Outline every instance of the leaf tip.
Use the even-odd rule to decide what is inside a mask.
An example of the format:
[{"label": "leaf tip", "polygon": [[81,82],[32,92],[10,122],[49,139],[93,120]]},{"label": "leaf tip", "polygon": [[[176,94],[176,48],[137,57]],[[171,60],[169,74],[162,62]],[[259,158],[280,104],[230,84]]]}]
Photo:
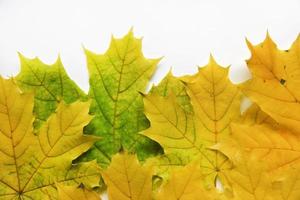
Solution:
[{"label": "leaf tip", "polygon": [[58,52],[57,58],[54,64],[56,64],[60,66],[64,65],[62,63],[60,52],[59,54]]},{"label": "leaf tip", "polygon": [[209,64],[217,64],[213,55],[212,54],[211,52],[209,55]]},{"label": "leaf tip", "polygon": [[245,37],[245,41],[249,50],[252,51],[253,47],[252,43],[250,41],[247,37]]},{"label": "leaf tip", "polygon": [[21,63],[25,60],[26,60],[26,57],[19,51],[17,51],[17,54],[19,59]]},{"label": "leaf tip", "polygon": [[128,32],[128,34],[133,34],[134,30],[134,26],[131,26]]},{"label": "leaf tip", "polygon": [[266,36],[264,42],[262,43],[268,43],[275,47],[276,47],[276,45],[271,36],[270,35],[269,30],[266,31]]},{"label": "leaf tip", "polygon": [[169,77],[174,77],[173,71],[174,67],[173,69],[172,65],[169,69],[169,70],[166,76]]}]

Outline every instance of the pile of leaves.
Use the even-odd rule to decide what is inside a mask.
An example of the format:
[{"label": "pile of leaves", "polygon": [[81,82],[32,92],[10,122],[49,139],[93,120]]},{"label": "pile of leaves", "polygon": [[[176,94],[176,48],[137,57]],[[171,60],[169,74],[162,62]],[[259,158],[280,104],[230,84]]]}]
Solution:
[{"label": "pile of leaves", "polygon": [[[300,38],[298,37],[289,50],[279,50],[269,36],[261,44],[253,45],[247,41],[252,56],[246,61],[252,77],[244,83],[235,85],[228,78],[229,67],[225,68],[218,65],[211,55],[208,65],[200,68],[195,75],[175,77],[170,73],[147,93],[145,91],[150,79],[155,72],[160,59],[147,59],[143,56],[141,40],[134,37],[132,30],[121,39],[112,38],[110,46],[105,54],[97,54],[85,49],[89,74],[90,90],[86,95],[68,76],[59,58],[53,65],[45,64],[37,58],[29,59],[20,54],[21,70],[17,76],[9,79],[0,78],[0,199],[40,200],[60,199],[99,200],[101,191],[107,189],[109,200],[296,200],[300,200]],[[252,105],[241,113],[241,104],[244,97],[252,100]]]}]

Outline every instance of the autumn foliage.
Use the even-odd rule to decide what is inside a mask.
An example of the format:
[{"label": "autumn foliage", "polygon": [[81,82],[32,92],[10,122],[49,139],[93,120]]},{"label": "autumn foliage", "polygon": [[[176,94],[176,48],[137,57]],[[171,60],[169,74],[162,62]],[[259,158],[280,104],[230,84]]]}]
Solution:
[{"label": "autumn foliage", "polygon": [[[97,54],[85,49],[90,86],[88,94],[84,93],[68,76],[59,58],[53,65],[45,64],[37,58],[29,59],[20,54],[21,69],[18,75],[9,79],[0,78],[0,200],[12,199],[33,200],[58,199],[100,200],[100,193],[106,189],[110,200],[291,200],[300,200],[300,41],[299,36],[289,50],[279,50],[268,34],[262,43],[254,45],[247,41],[251,56],[246,62],[252,75],[250,79],[238,85],[232,83],[228,76],[230,68],[219,66],[211,55],[207,65],[199,68],[197,74],[175,78],[170,71],[158,85],[145,92],[150,79],[155,72],[160,59],[146,59],[142,52],[142,40],[134,37],[132,30],[121,39],[112,38],[111,43],[106,53]],[[249,98],[253,104],[241,113],[241,105],[243,98]]]}]

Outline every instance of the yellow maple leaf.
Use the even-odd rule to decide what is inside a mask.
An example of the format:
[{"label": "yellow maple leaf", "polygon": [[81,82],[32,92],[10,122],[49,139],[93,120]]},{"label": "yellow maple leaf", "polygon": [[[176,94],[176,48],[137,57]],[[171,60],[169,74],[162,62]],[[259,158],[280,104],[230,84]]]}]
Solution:
[{"label": "yellow maple leaf", "polygon": [[66,186],[62,184],[58,183],[56,185],[58,192],[59,200],[101,200],[100,195],[93,191],[86,189],[83,185],[77,186]]},{"label": "yellow maple leaf", "polygon": [[245,94],[253,101],[258,104],[261,109],[279,123],[292,129],[297,132],[300,127],[300,106],[299,102],[300,98],[300,78],[299,51],[300,37],[298,37],[289,50],[279,50],[276,45],[272,40],[268,34],[266,38],[262,43],[255,46],[247,41],[248,46],[251,52],[251,58],[247,60],[247,64],[252,74],[252,78],[245,83],[239,84]]},{"label": "yellow maple leaf", "polygon": [[108,188],[108,195],[110,200],[152,200],[152,168],[149,166],[141,166],[138,161],[136,156],[126,153],[119,153],[114,156],[110,165],[106,170],[102,172],[103,178]]},{"label": "yellow maple leaf", "polygon": [[[300,156],[299,145],[300,139],[298,135],[281,126],[254,104],[246,111],[239,121],[240,122],[231,124],[232,130],[232,136],[211,148],[213,148],[222,152],[233,161],[235,167],[231,171],[225,172],[235,195],[234,199],[261,199],[284,200],[298,200],[300,197],[299,189],[300,185],[300,173],[299,162]],[[264,180],[268,179],[267,183],[255,180],[256,174],[261,174],[260,178]],[[253,160],[248,163],[246,162],[251,159]]]},{"label": "yellow maple leaf", "polygon": [[299,167],[297,168],[289,168],[284,171],[284,173],[282,173],[276,176],[272,185],[272,191],[274,194],[274,200],[296,200],[300,199],[300,193],[299,189],[300,185],[300,172]]},{"label": "yellow maple leaf", "polygon": [[33,128],[32,124],[34,120],[33,111],[34,98],[32,94],[21,93],[12,80],[6,80],[0,77],[0,139],[1,143],[0,148],[0,199],[57,199],[57,193],[54,186],[56,182],[68,184],[83,183],[90,187],[98,186],[99,180],[99,171],[95,162],[72,165],[72,161],[89,148],[98,139],[92,136],[86,136],[82,135],[82,128],[90,122],[91,117],[88,113],[89,107],[89,103],[85,102],[76,102],[69,105],[63,103],[59,103],[56,113],[52,114],[44,124],[36,135],[33,132]]},{"label": "yellow maple leaf", "polygon": [[198,163],[193,162],[182,168],[172,171],[170,180],[160,189],[157,195],[157,200],[202,200],[200,199],[211,200],[216,199],[219,195],[215,189],[206,190],[203,185],[203,176],[199,167]]},{"label": "yellow maple leaf", "polygon": [[151,124],[150,128],[144,131],[143,134],[160,143],[163,147],[166,154],[177,154],[185,160],[188,158],[192,160],[197,157],[201,157],[202,173],[206,175],[208,185],[214,185],[216,177],[219,173],[221,179],[226,180],[222,178],[222,171],[230,168],[231,166],[226,157],[219,152],[207,149],[211,146],[217,143],[224,138],[228,137],[230,133],[229,124],[240,116],[240,105],[241,95],[237,87],[232,84],[228,78],[228,69],[220,67],[211,56],[209,65],[199,69],[199,72],[195,75],[182,78],[186,85],[186,89],[191,101],[194,110],[194,114],[186,112],[175,100],[175,96],[171,94],[165,98],[160,96],[151,94],[144,97],[145,113]]},{"label": "yellow maple leaf", "polygon": [[[299,188],[300,186],[300,148],[299,150],[300,139],[299,135],[294,133],[287,129],[280,126],[273,121],[265,120],[269,118],[256,107],[250,109],[244,124],[236,123],[231,124],[233,137],[216,145],[213,148],[222,152],[226,155],[233,161],[235,168],[226,173],[230,183],[233,187],[233,190],[238,199],[261,199],[284,200],[296,200],[300,198]],[[259,115],[254,114],[254,110],[258,111]]]},{"label": "yellow maple leaf", "polygon": [[[255,125],[253,126],[236,124],[232,124],[232,137],[238,144],[242,149],[247,151],[251,156],[255,157],[259,160],[262,160],[268,164],[268,169],[270,172],[287,168],[294,166],[300,166],[300,137],[296,134],[282,127],[272,126],[268,124]],[[237,151],[233,147],[231,151]]]},{"label": "yellow maple leaf", "polygon": [[253,158],[243,155],[237,159],[234,163],[236,167],[234,169],[223,172],[227,174],[228,182],[231,184],[233,192],[233,199],[239,200],[243,199],[244,200],[272,200],[274,196],[272,192],[272,186],[271,179],[270,175],[266,172],[264,164]]}]

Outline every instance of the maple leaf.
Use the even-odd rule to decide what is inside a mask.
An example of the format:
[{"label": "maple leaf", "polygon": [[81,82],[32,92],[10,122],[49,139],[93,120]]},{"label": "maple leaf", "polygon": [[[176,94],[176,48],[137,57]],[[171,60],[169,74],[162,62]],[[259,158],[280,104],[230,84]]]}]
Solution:
[{"label": "maple leaf", "polygon": [[266,38],[261,44],[254,46],[249,42],[247,41],[248,46],[251,52],[251,58],[247,60],[247,64],[252,74],[252,78],[245,83],[239,84],[244,93],[253,101],[258,104],[261,109],[279,123],[296,131],[298,131],[300,127],[300,103],[299,105],[300,94],[299,90],[300,84],[300,78],[299,51],[300,37],[298,37],[289,50],[279,50],[268,34]]},{"label": "maple leaf", "polygon": [[170,153],[168,154],[164,154],[157,156],[149,158],[146,160],[145,165],[147,165],[152,166],[154,171],[155,177],[153,181],[154,185],[157,186],[153,189],[158,189],[162,182],[165,182],[169,180],[171,171],[176,169],[180,169],[184,166],[188,164],[192,160],[188,157],[185,157],[176,153]]},{"label": "maple leaf", "polygon": [[272,190],[273,188],[272,193],[273,192],[275,197],[273,198],[276,200],[298,200],[300,197],[300,193],[299,189],[300,185],[300,172],[299,168],[289,168],[282,173],[278,176],[274,178],[275,180],[274,182],[273,180]]},{"label": "maple leaf", "polygon": [[152,200],[152,168],[149,166],[141,166],[138,161],[136,155],[131,155],[127,153],[123,153],[121,154],[119,153],[113,156],[112,161],[110,165],[106,170],[101,173],[106,184],[108,188],[108,195],[110,200]]},{"label": "maple leaf", "polygon": [[[222,152],[229,157],[231,161],[234,161],[234,165],[237,169],[234,168],[233,171],[227,172],[227,176],[232,185],[236,185],[233,189],[238,195],[237,199],[246,198],[245,196],[249,195],[249,199],[295,200],[299,199],[300,195],[298,188],[300,187],[300,172],[299,168],[300,164],[299,143],[300,139],[298,134],[294,133],[287,129],[280,126],[264,113],[256,105],[249,109],[248,113],[242,121],[244,123],[234,123],[231,125],[232,129],[232,137],[214,146],[213,148]],[[264,175],[260,177],[256,177],[258,179],[269,180],[262,184],[253,178],[255,173]],[[265,191],[265,196],[257,192]],[[241,174],[246,177],[244,180]],[[256,166],[260,166],[257,170]],[[248,186],[251,182],[251,187]]]},{"label": "maple leaf", "polygon": [[199,168],[199,164],[192,162],[183,168],[172,171],[170,180],[166,184],[162,186],[157,195],[157,200],[191,200],[191,199],[195,200],[199,199],[211,200],[215,199],[220,195],[214,189],[206,190],[203,185],[203,176]]},{"label": "maple leaf", "polygon": [[[148,94],[161,96],[163,97],[167,97],[171,95],[174,96],[176,103],[184,110],[188,113],[193,114],[193,109],[188,94],[187,94],[185,85],[178,77],[174,77],[170,70],[169,72],[157,86],[153,86]],[[169,177],[169,171],[173,168],[179,168],[188,164],[190,160],[177,155],[176,153],[172,154],[164,154],[151,158],[146,159],[146,165],[150,165],[153,166],[156,175],[158,175],[158,185],[160,185],[161,180],[166,181]]]},{"label": "maple leaf", "polygon": [[[289,168],[295,166],[300,166],[300,139],[299,135],[288,130],[284,128],[276,126],[272,126],[268,124],[255,125],[253,126],[236,124],[232,124],[232,138],[238,143],[240,148],[244,149],[254,157],[255,157],[259,160],[264,160],[264,162],[268,163],[268,169],[270,172],[273,171],[280,170],[284,168]],[[232,152],[236,150],[232,148]]]},{"label": "maple leaf", "polygon": [[56,110],[58,103],[62,100],[67,103],[71,103],[79,99],[84,99],[86,95],[84,93],[69,77],[66,72],[61,62],[60,56],[54,64],[50,65],[45,64],[37,58],[31,59],[26,58],[19,53],[19,56],[21,64],[21,69],[20,73],[16,77],[17,83],[20,88],[24,91],[34,91],[35,95],[34,114],[35,112],[35,127],[41,127],[42,122],[46,121],[49,116]]},{"label": "maple leaf", "polygon": [[56,185],[58,192],[59,200],[97,200],[101,200],[100,195],[95,192],[84,187],[84,185],[74,186],[67,186],[60,183],[57,183]]},{"label": "maple leaf", "polygon": [[176,154],[185,159],[190,157],[190,161],[199,156],[202,157],[201,165],[203,172],[206,176],[208,185],[214,185],[215,179],[218,173],[222,177],[222,171],[229,169],[231,166],[226,157],[217,152],[207,148],[217,143],[224,138],[228,137],[230,133],[229,124],[234,120],[240,116],[240,100],[241,95],[236,86],[231,83],[228,78],[228,70],[219,66],[211,57],[209,64],[205,67],[199,68],[199,72],[195,75],[182,78],[186,85],[186,89],[191,101],[194,110],[194,114],[186,112],[175,100],[174,94],[164,98],[157,95],[150,94],[144,97],[145,113],[151,124],[150,128],[144,131],[143,134],[160,143],[163,147],[166,154]]},{"label": "maple leaf", "polygon": [[98,186],[99,180],[99,170],[95,161],[76,165],[72,165],[72,161],[81,154],[89,149],[92,144],[98,139],[94,137],[82,135],[82,129],[91,120],[91,116],[88,114],[89,102],[77,102],[67,105],[62,102],[58,105],[56,112],[52,114],[39,130],[36,136],[33,132],[33,128],[32,124],[34,120],[33,111],[34,98],[32,93],[21,93],[17,87],[11,79],[7,80],[0,78],[0,136],[1,140],[0,153],[0,199],[57,199],[57,193],[54,186],[55,182],[68,184],[83,183],[90,187]]},{"label": "maple leaf", "polygon": [[269,174],[266,172],[264,164],[254,159],[243,154],[237,159],[233,159],[234,163],[236,167],[231,170],[224,171],[232,188],[233,192],[233,199],[240,200],[240,199],[247,200],[273,200],[275,196],[272,192],[272,180]]},{"label": "maple leaf", "polygon": [[[244,167],[244,171],[239,170],[246,161],[235,163],[237,169],[233,169],[228,176],[238,199],[262,199],[295,200],[300,198],[299,190],[300,184],[299,155],[299,138],[298,129],[299,125],[298,118],[298,97],[299,77],[298,72],[299,36],[289,50],[286,51],[278,50],[275,43],[271,39],[268,34],[264,42],[256,46],[254,46],[248,42],[252,55],[247,63],[252,73],[252,79],[240,85],[244,93],[250,97],[255,103],[243,116],[240,120],[238,124],[232,124],[232,137],[233,141],[224,141],[214,147],[216,150],[220,150],[232,160],[240,154],[246,155],[248,160],[251,158],[255,159],[248,168]],[[264,164],[264,169],[258,169],[255,167]],[[261,170],[264,177],[257,177]],[[244,174],[245,180],[241,174]],[[263,183],[266,179],[268,182]]]},{"label": "maple leaf", "polygon": [[138,132],[148,127],[149,123],[143,113],[143,103],[142,98],[139,92],[143,92],[156,68],[156,66],[160,59],[146,59],[143,55],[141,49],[141,39],[136,39],[133,35],[132,29],[128,34],[120,39],[112,38],[110,46],[105,54],[99,55],[93,53],[85,49],[86,53],[90,78],[90,88],[89,95],[92,100],[92,104],[90,110],[95,116],[91,123],[86,128],[86,133],[101,136],[101,140],[95,144],[93,148],[84,156],[84,159],[92,159],[96,158],[100,164],[105,167],[109,164],[112,156],[122,148],[132,152],[137,152],[138,157],[143,160],[150,155],[153,155],[160,151],[161,147],[155,142],[143,136],[138,134]]},{"label": "maple leaf", "polygon": [[[287,160],[291,158],[287,153],[285,149],[274,149],[266,152],[263,146],[261,151],[258,146],[257,149],[243,148],[239,146],[239,140],[235,143],[217,144],[213,148],[222,152],[232,160],[234,167],[233,169],[225,171],[226,176],[233,192],[233,198],[228,198],[238,200],[242,199],[249,200],[297,200],[300,196],[299,190],[300,182],[300,170],[297,164],[294,168],[291,164],[288,168],[281,169],[274,173],[274,171],[270,171],[271,167],[278,164],[278,160],[284,160],[284,156],[288,156]],[[274,142],[277,139],[271,136],[269,142],[273,139]],[[249,139],[243,143],[249,142]],[[254,144],[253,140],[251,144]],[[228,144],[234,144],[233,146]],[[254,133],[252,129],[252,133]]]}]

